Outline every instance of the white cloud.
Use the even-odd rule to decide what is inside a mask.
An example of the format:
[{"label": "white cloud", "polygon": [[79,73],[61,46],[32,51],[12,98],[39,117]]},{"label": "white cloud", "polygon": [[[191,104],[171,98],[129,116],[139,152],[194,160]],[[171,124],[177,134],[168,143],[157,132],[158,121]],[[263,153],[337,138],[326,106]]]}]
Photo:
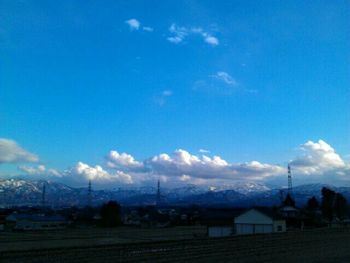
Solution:
[{"label": "white cloud", "polygon": [[176,44],[182,42],[184,39],[188,34],[188,29],[184,27],[180,27],[173,23],[169,28],[169,32],[171,32],[173,36],[167,38],[168,40],[169,41]]},{"label": "white cloud", "polygon": [[217,72],[214,76],[213,74],[212,77],[224,82],[225,83],[228,85],[230,85],[234,86],[238,85],[237,81],[229,74],[228,73],[223,71],[221,71]]},{"label": "white cloud", "polygon": [[230,180],[247,179],[262,179],[266,177],[281,174],[283,173],[285,169],[279,166],[265,164],[255,161],[247,163],[230,164],[219,156],[208,157],[204,155],[200,157],[191,154],[184,150],[180,149],[175,151],[171,157],[165,153],[155,156],[146,162],[151,168],[154,173],[170,176],[175,176],[182,177],[184,174],[194,178],[209,179],[226,179]]},{"label": "white cloud", "polygon": [[[204,155],[195,155],[183,149],[178,149],[171,154],[165,153],[159,154],[141,161],[136,160],[131,154],[125,153],[120,153],[114,150],[110,151],[106,158],[106,167],[98,165],[92,166],[82,162],[78,162],[72,169],[62,172],[52,169],[48,169],[42,164],[33,167],[25,166],[19,166],[18,168],[30,176],[54,176],[65,182],[70,182],[81,183],[87,180],[91,180],[103,187],[115,187],[114,183],[119,184],[130,184],[141,185],[154,182],[159,178],[170,186],[178,184],[188,183],[204,185],[210,185],[214,183],[219,185],[236,181],[254,181],[259,180],[282,183],[287,181],[287,174],[286,167],[283,166],[253,161],[241,163],[232,163],[227,161],[220,156],[208,156],[209,151],[202,149],[199,151]],[[300,146],[302,154],[290,161],[292,169],[293,179],[300,183],[321,182],[332,183],[350,181],[350,165],[342,159],[338,153],[329,144],[322,140],[317,142],[309,141]]]},{"label": "white cloud", "polygon": [[300,146],[300,150],[304,153],[300,156],[291,161],[292,167],[298,171],[296,172],[310,175],[321,175],[331,171],[338,172],[343,172],[348,169],[348,165],[346,165],[344,161],[335,151],[329,144],[322,140],[320,140],[317,142],[309,141]]},{"label": "white cloud", "polygon": [[3,163],[10,163],[31,162],[36,162],[39,160],[38,156],[25,150],[14,141],[9,139],[1,138],[0,139],[0,164]]},{"label": "white cloud", "polygon": [[133,182],[132,177],[128,174],[127,174],[122,171],[117,171],[114,173],[110,173],[102,168],[101,166],[97,165],[95,167],[89,166],[89,165],[82,162],[78,162],[75,167],[71,170],[70,175],[72,176],[76,175],[81,176],[86,179],[89,180],[99,181],[106,182],[110,181],[113,182],[119,182],[127,184],[129,184]]},{"label": "white cloud", "polygon": [[205,149],[199,149],[199,152],[202,153],[210,153],[210,151]]},{"label": "white cloud", "polygon": [[219,45],[219,40],[215,37],[206,32],[202,32],[201,34],[204,39],[205,42],[213,46],[215,46]]},{"label": "white cloud", "polygon": [[130,30],[139,30],[140,26],[140,22],[137,19],[133,18],[132,19],[126,20],[125,23],[129,25]]},{"label": "white cloud", "polygon": [[130,30],[134,30],[136,31],[142,29],[144,31],[149,32],[153,32],[154,30],[154,28],[147,26],[142,26],[141,28],[141,24],[140,21],[134,18],[127,20],[124,22],[129,26]]},{"label": "white cloud", "polygon": [[201,36],[205,43],[209,44],[210,45],[215,46],[219,45],[219,41],[218,39],[202,29],[201,27],[194,27],[190,28],[184,27],[180,27],[174,23],[169,27],[169,31],[171,34],[171,36],[166,38],[168,41],[175,44],[178,44],[184,41],[184,39],[190,35],[197,35]]},{"label": "white cloud", "polygon": [[145,167],[144,167],[143,163],[136,161],[132,155],[126,153],[122,153],[120,154],[116,151],[110,151],[107,157],[107,167],[127,171],[144,171]]},{"label": "white cloud", "polygon": [[212,36],[208,36],[206,37],[205,38],[205,42],[206,42],[211,45],[214,46],[215,46],[219,44],[219,42],[217,38]]},{"label": "white cloud", "polygon": [[61,177],[62,175],[60,172],[55,169],[48,169],[43,165],[39,165],[34,167],[30,166],[18,166],[18,169],[24,172],[28,175],[44,175]]}]

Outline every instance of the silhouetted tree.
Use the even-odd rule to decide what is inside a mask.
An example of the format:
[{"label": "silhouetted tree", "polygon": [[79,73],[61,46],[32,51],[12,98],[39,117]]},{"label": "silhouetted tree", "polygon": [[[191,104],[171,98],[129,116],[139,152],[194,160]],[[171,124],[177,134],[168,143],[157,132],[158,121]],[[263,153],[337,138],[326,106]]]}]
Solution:
[{"label": "silhouetted tree", "polygon": [[288,193],[284,201],[283,202],[283,206],[290,206],[295,207],[295,202],[294,200],[289,193]]},{"label": "silhouetted tree", "polygon": [[319,203],[315,196],[314,196],[310,198],[307,203],[307,208],[309,211],[313,211],[319,208]]},{"label": "silhouetted tree", "polygon": [[322,205],[321,205],[323,217],[329,220],[332,220],[335,216],[341,219],[342,218],[347,214],[347,202],[343,195],[325,187],[323,187],[322,190]]},{"label": "silhouetted tree", "polygon": [[114,201],[109,201],[108,203],[104,204],[101,208],[101,222],[103,226],[109,227],[113,227],[118,226],[121,224],[120,211],[121,210],[120,207],[119,203],[118,203]]},{"label": "silhouetted tree", "polygon": [[322,213],[323,217],[329,220],[332,220],[333,216],[333,210],[335,198],[335,194],[336,195],[334,191],[325,187],[323,187],[321,191],[322,195],[322,201],[321,205]]},{"label": "silhouetted tree", "polygon": [[338,218],[341,219],[345,217],[347,213],[347,201],[342,194],[338,193],[337,193],[335,197],[335,201],[334,210],[335,213]]}]

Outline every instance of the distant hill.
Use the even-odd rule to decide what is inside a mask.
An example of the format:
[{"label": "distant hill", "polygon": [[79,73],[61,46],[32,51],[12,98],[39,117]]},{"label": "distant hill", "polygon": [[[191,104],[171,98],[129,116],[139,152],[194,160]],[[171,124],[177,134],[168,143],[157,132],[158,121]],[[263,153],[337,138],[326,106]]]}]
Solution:
[{"label": "distant hill", "polygon": [[[195,204],[206,206],[240,206],[263,205],[280,205],[282,195],[281,190],[272,188],[260,183],[238,183],[236,184],[205,188],[192,185],[171,189],[161,189],[161,198],[162,204],[183,205]],[[77,206],[83,206],[87,205],[87,200],[88,192],[87,188],[74,188],[58,182],[39,180],[35,181],[12,179],[0,180],[0,207],[15,206],[37,206],[41,205],[43,184],[45,184],[46,196],[46,204],[54,207]],[[96,190],[92,192],[93,205],[99,205],[109,200],[116,200],[124,205],[150,205],[155,204],[156,198],[156,188],[152,187],[142,187],[140,188],[106,190]],[[292,192],[298,206],[303,206],[310,197],[315,196],[320,199],[321,195],[321,189],[325,186],[333,189],[341,193],[350,201],[350,187],[336,187],[328,185],[318,184],[309,184],[295,187]]]}]

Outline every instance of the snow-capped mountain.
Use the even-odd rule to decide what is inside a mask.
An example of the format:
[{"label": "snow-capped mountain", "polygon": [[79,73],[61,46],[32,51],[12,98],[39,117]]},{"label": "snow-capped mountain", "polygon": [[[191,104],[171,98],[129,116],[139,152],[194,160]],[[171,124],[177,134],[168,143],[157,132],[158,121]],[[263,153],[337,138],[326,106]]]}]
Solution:
[{"label": "snow-capped mountain", "polygon": [[[207,187],[193,185],[189,185],[172,189],[161,188],[161,200],[163,204],[169,204],[186,205],[190,204],[207,205],[224,205],[239,206],[262,205],[279,205],[286,194],[286,189],[282,189],[271,188],[261,183],[240,182],[236,184]],[[43,187],[45,184],[45,204],[56,207],[67,206],[86,206],[88,203],[88,188],[74,188],[57,182],[40,180],[36,181],[32,181],[13,179],[0,180],[0,207],[11,206],[38,206],[42,204],[42,197]],[[137,188],[105,190],[94,190],[92,193],[92,199],[93,205],[99,205],[109,200],[116,200],[124,205],[138,205],[155,204],[157,197],[157,190],[154,186]],[[327,187],[341,193],[350,200],[350,187],[337,187],[321,184],[308,184],[294,187],[293,192],[297,205],[301,206],[305,204],[310,197],[315,196],[320,199],[322,187]]]},{"label": "snow-capped mountain", "polygon": [[218,192],[219,191],[234,190],[239,193],[244,195],[248,195],[252,193],[262,192],[269,191],[272,189],[266,185],[262,183],[248,182],[236,182],[238,183],[231,184],[227,184],[216,186],[210,186],[209,189],[210,191],[214,191]]}]

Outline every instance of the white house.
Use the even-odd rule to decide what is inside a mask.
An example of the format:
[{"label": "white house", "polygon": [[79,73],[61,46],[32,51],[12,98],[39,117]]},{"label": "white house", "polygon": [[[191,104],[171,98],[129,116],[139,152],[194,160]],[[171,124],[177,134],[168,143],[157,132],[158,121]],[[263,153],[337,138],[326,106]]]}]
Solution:
[{"label": "white house", "polygon": [[234,234],[238,235],[253,234],[267,233],[282,232],[286,232],[286,224],[285,220],[277,218],[270,213],[266,211],[259,209],[252,208],[246,211],[234,219]]}]

